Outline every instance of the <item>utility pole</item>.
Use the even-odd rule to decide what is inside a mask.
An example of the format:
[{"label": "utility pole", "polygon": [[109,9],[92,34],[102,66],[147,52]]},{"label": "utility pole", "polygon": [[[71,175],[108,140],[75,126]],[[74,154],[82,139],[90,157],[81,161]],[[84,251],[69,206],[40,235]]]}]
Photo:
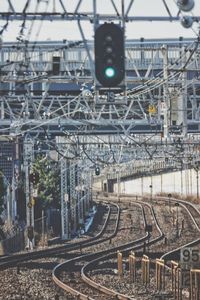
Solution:
[{"label": "utility pole", "polygon": [[6,196],[7,202],[6,200],[7,204],[7,221],[10,226],[12,222],[11,213],[11,191],[10,182],[9,184],[8,180],[6,180],[7,186],[7,192]]},{"label": "utility pole", "polygon": [[197,183],[197,200],[199,197],[199,173],[198,175],[199,169],[195,172],[197,172],[197,177],[196,175]]},{"label": "utility pole", "polygon": [[171,205],[170,200],[172,196],[172,194],[170,192],[168,195],[168,204],[170,212],[171,210]]},{"label": "utility pole", "polygon": [[70,174],[69,173],[69,166],[66,160],[67,159],[62,158],[60,162],[61,170],[61,235],[63,240],[66,240],[71,238],[71,209],[69,183]]},{"label": "utility pole", "polygon": [[152,183],[150,186],[149,184],[151,198],[151,203],[153,199],[153,188]]},{"label": "utility pole", "polygon": [[197,191],[196,189],[197,200],[199,197],[199,172],[200,166],[198,162],[195,162],[194,167],[195,172],[196,170],[196,181]]},{"label": "utility pole", "polygon": [[120,184],[120,170],[118,165],[117,168],[117,199],[119,203],[120,201],[120,191],[121,193]]},{"label": "utility pole", "polygon": [[[178,125],[182,125],[182,131],[183,137],[186,137],[187,135],[187,72],[185,66],[186,62],[186,58],[185,58],[182,63],[182,67],[184,70],[182,73],[182,90],[181,94],[178,99]],[[183,58],[185,57],[185,46],[183,46],[181,50],[181,54]]]},{"label": "utility pole", "polygon": [[169,136],[170,115],[170,102],[169,98],[168,81],[168,50],[166,45],[163,45],[161,49],[161,50],[163,57],[163,76],[164,82],[163,86],[164,100],[164,120],[163,129],[164,137],[166,140]]},{"label": "utility pole", "polygon": [[178,239],[179,235],[179,219],[178,221],[179,218],[178,213],[179,203],[176,202],[175,204],[176,208],[176,236]]},{"label": "utility pole", "polygon": [[24,141],[24,161],[25,181],[25,188],[26,208],[26,223],[28,236],[27,239],[27,247],[30,248],[30,246],[34,246],[34,238],[33,234],[34,230],[34,208],[31,197],[31,190],[29,177],[30,173],[30,166],[33,161],[33,142],[30,138],[26,137]]}]

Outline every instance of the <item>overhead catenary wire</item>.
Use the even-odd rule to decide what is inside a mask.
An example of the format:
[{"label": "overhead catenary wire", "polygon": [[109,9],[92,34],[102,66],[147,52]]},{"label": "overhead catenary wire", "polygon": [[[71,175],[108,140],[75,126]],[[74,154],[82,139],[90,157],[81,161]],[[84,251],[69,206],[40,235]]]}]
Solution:
[{"label": "overhead catenary wire", "polygon": [[[127,90],[127,96],[129,96],[133,95],[134,97],[141,94],[145,93],[153,89],[154,89],[155,86],[158,87],[164,83],[166,81],[160,76],[163,76],[164,72],[163,70],[157,74],[156,78],[151,79],[147,81],[142,85],[140,85],[130,90]],[[169,73],[171,71],[176,64],[180,64],[184,59],[185,61],[187,51],[191,48],[195,46],[196,49],[197,42],[199,43],[198,39],[197,41],[195,41],[187,47],[186,51],[184,51],[184,57],[183,54],[172,64],[168,64],[166,67]],[[180,71],[179,69],[173,74],[168,76],[168,79],[174,78],[177,74],[178,75],[182,73],[182,65]],[[159,78],[162,81],[160,82],[159,83]],[[144,89],[141,91],[137,91],[141,89]],[[146,89],[144,88],[147,87]],[[152,84],[152,88],[151,86]],[[156,86],[157,85],[159,86]]]},{"label": "overhead catenary wire", "polygon": [[[40,127],[44,125],[46,125],[56,120],[58,120],[62,117],[66,117],[76,112],[81,111],[80,108],[75,111],[69,112],[67,112],[55,117],[56,118],[49,119],[42,122],[38,125],[37,125],[31,129],[28,129],[22,132],[22,134],[30,131]],[[68,106],[70,104],[68,103],[76,102],[77,98],[81,95],[78,95],[73,99],[69,101],[65,104],[64,104],[60,107],[55,110],[49,114],[49,117],[53,114],[61,110],[62,111],[64,107]],[[18,125],[19,126],[26,126],[31,125],[31,124],[33,121],[34,120],[30,120],[28,121]],[[9,127],[1,129],[0,128],[0,132],[6,131],[12,128],[10,125]],[[16,125],[17,127],[17,124]]]},{"label": "overhead catenary wire", "polygon": [[[147,81],[146,85],[147,83],[147,88],[143,91],[136,93],[133,95],[128,95],[131,96],[135,97],[145,94],[143,93],[148,93],[148,92],[153,90],[159,87],[160,86],[162,86],[165,82],[161,77],[161,81],[159,83],[153,82],[153,80],[150,80],[149,83]],[[181,74],[181,70],[180,72],[176,72],[168,77],[168,79],[172,79]],[[152,85],[150,84],[154,83],[155,84],[150,87],[148,87],[148,84]],[[52,112],[50,115],[50,116],[54,114],[56,112]],[[158,79],[154,79],[155,81]],[[63,116],[65,116],[64,114]],[[62,115],[61,116],[62,118]],[[31,121],[30,122],[31,124]],[[26,123],[25,124],[26,126]]]}]

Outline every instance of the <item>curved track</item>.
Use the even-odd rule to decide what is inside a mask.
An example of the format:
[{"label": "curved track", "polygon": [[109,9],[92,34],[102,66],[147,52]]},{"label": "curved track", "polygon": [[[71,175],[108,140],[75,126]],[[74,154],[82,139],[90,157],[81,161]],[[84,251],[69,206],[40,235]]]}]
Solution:
[{"label": "curved track", "polygon": [[[173,199],[173,197],[170,201],[178,203],[187,213],[189,216],[192,222],[194,227],[200,232],[200,212],[196,207],[194,204],[188,202],[188,201]],[[180,247],[177,248],[164,254],[164,255],[160,258],[163,259],[166,261],[170,260],[174,260],[179,261],[180,259],[180,250],[185,247],[192,247],[199,244],[200,242],[200,238],[198,238],[188,243],[186,243]],[[170,200],[165,200],[168,201]]]},{"label": "curved track", "polygon": [[[120,203],[107,203],[106,219],[104,216],[104,222],[101,226],[101,230],[94,236],[74,243],[71,242],[64,245],[42,250],[21,254],[4,257],[0,259],[0,268],[6,268],[20,262],[46,257],[59,256],[67,253],[71,251],[76,251],[76,257],[59,264],[54,269],[52,275],[54,281],[58,287],[73,295],[78,299],[97,300],[103,300],[121,299],[128,300],[133,298],[102,286],[95,282],[90,274],[99,266],[108,265],[109,261],[116,265],[117,250],[123,253],[123,257],[127,256],[130,251],[135,251],[140,249],[144,249],[144,244],[149,247],[158,243],[164,238],[164,234],[158,223],[159,217],[157,221],[158,215],[154,208],[154,201],[150,205],[149,201],[142,201],[142,198],[137,197],[137,201],[132,198],[126,196],[124,199],[120,196]],[[171,198],[170,200],[172,205],[179,203],[180,208],[188,217],[196,229],[200,232],[200,213],[194,205],[185,201]],[[134,236],[132,229],[123,231],[125,226],[122,222],[128,213],[129,215],[133,207],[137,207],[137,211],[135,215],[140,216],[140,227],[138,230],[138,236]],[[193,241],[166,253],[162,257],[165,261],[173,259],[178,261],[179,257],[180,249],[185,246],[192,246],[200,243],[200,238]],[[154,200],[158,203],[168,203],[170,199],[157,196]],[[147,224],[152,226],[152,232],[146,232]],[[124,233],[124,239],[120,240],[118,237],[119,232]],[[130,235],[131,239],[127,242],[127,235]],[[82,254],[81,256],[79,250],[81,249]]]},{"label": "curved track", "polygon": [[108,240],[114,236],[115,236],[117,229],[117,223],[119,222],[120,210],[118,205],[116,204],[107,204],[107,216],[100,232],[99,232],[94,236],[86,239],[82,241],[78,241],[73,243],[67,243],[61,246],[58,246],[46,249],[28,252],[18,254],[14,254],[0,258],[0,269],[1,269],[13,266],[20,262],[22,262],[35,259],[48,257],[51,256],[60,255],[60,254],[72,251],[77,250],[96,244],[100,238],[104,235],[107,228],[111,219],[113,218],[113,213],[116,217],[116,224],[115,229],[111,234],[106,236],[103,240]]},{"label": "curved track", "polygon": [[[155,214],[153,208],[150,204],[139,202],[141,203],[133,203],[140,207],[142,213],[143,219],[144,228],[150,224],[154,227],[154,231],[151,238],[149,233],[147,232],[141,237],[122,245],[108,249],[100,251],[97,253],[92,253],[81,256],[65,262],[55,267],[53,271],[53,279],[56,284],[63,289],[68,292],[83,300],[88,299],[94,300],[95,299],[101,300],[102,299],[132,299],[131,297],[124,295],[100,285],[87,276],[89,271],[94,269],[99,263],[106,261],[110,259],[116,259],[117,251],[121,251],[125,256],[129,251],[138,249],[143,248],[144,242],[148,242],[149,245],[153,244],[159,241],[163,238],[163,234],[156,219]],[[65,281],[67,276],[67,282]],[[73,280],[70,279],[73,277]]]}]

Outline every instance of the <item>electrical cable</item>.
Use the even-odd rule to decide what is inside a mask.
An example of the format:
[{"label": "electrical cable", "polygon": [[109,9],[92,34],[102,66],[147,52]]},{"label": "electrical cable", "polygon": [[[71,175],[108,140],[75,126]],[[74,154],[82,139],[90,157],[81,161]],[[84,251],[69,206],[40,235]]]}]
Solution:
[{"label": "electrical cable", "polygon": [[[147,81],[144,85],[140,85],[133,89],[127,91],[127,96],[130,96],[131,93],[131,96],[135,97],[142,94],[147,93],[147,91],[150,91],[156,88],[157,88],[162,85],[167,81],[157,76],[160,76],[164,74],[164,71],[160,71],[155,79],[151,79]],[[166,68],[168,69],[168,73],[170,70],[170,66],[171,68],[178,63],[181,63],[182,59],[185,59],[186,54],[186,50],[184,58],[182,55],[179,59],[177,59],[173,65],[168,65]],[[182,69],[177,71],[176,70],[175,74],[168,76],[167,80],[171,79],[177,76],[178,75],[182,74]],[[137,90],[141,90],[139,89],[144,89],[141,91],[137,92]],[[152,83],[155,84],[149,87],[148,86],[149,85],[153,84]],[[145,90],[144,87],[145,86],[147,86],[147,88]],[[160,79],[160,82],[158,82],[158,79]],[[132,94],[133,93],[135,94]]]}]

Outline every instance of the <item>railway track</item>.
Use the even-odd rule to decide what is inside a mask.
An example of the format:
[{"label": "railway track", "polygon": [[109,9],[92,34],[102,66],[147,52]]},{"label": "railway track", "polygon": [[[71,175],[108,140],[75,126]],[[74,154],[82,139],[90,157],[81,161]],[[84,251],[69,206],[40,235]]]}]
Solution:
[{"label": "railway track", "polygon": [[[101,225],[101,229],[95,235],[85,238],[80,242],[70,243],[49,249],[28,253],[6,257],[0,259],[0,268],[2,269],[18,265],[25,266],[25,262],[30,265],[32,259],[38,265],[46,259],[50,261],[50,257],[59,257],[53,265],[55,266],[52,273],[53,280],[57,286],[58,295],[61,295],[61,290],[67,293],[67,299],[107,300],[108,299],[138,299],[129,295],[129,292],[122,294],[117,288],[117,286],[110,286],[106,287],[93,278],[93,272],[100,270],[104,275],[104,270],[112,264],[112,273],[115,277],[113,266],[117,266],[116,257],[119,250],[125,258],[131,251],[144,250],[144,243],[148,247],[148,251],[153,247],[158,248],[159,243],[163,240],[164,235],[157,212],[154,207],[154,203],[150,204],[149,202],[140,200],[134,201],[127,196],[124,200],[121,198],[119,203],[106,203],[106,215],[104,215],[104,220]],[[180,208],[188,217],[199,232],[199,213],[195,206],[182,200],[171,199],[171,204],[173,207],[175,203],[179,203]],[[181,247],[195,243],[199,243],[199,239],[185,244],[180,247],[170,251],[163,256],[164,260],[174,259],[178,259]],[[169,199],[156,198],[157,203],[168,203]],[[147,225],[152,227],[152,232],[146,231]],[[69,259],[69,252],[76,256]],[[60,258],[61,263],[57,264]]]},{"label": "railway track", "polygon": [[[170,206],[171,206],[176,210],[178,205],[179,213],[180,215],[184,216],[185,220],[188,219],[186,222],[188,227],[185,228],[180,239],[182,238],[182,245],[173,249],[169,251],[165,251],[166,253],[159,258],[165,261],[166,272],[169,274],[171,268],[168,268],[168,262],[172,260],[178,262],[180,259],[180,252],[182,248],[186,247],[190,247],[190,248],[194,246],[199,245],[200,241],[199,234],[200,228],[199,223],[200,225],[200,213],[196,206],[188,201],[172,198]],[[95,270],[93,273],[94,266],[89,262],[83,269],[86,274],[95,274]],[[163,200],[164,204],[165,210],[167,209],[167,203],[169,203],[169,198],[157,197],[153,202],[160,204]],[[98,284],[102,283],[102,276],[97,276],[97,280]],[[189,239],[186,238],[185,233],[189,231],[192,233]],[[170,290],[165,291],[170,298],[170,300],[173,296]],[[88,282],[93,285],[94,281],[86,275]],[[155,272],[152,272],[153,276],[155,281]],[[185,293],[184,299],[189,299]],[[166,284],[170,289],[169,282],[168,281]],[[144,299],[150,299],[147,295]],[[123,201],[123,198],[121,196],[120,201]],[[126,201],[130,202],[130,197]],[[155,293],[155,283],[153,288]],[[142,297],[138,299],[143,299]],[[141,200],[138,202],[141,203]],[[137,199],[138,201],[138,196]]]},{"label": "railway track", "polygon": [[[179,260],[180,256],[180,249],[187,246],[191,246],[191,247],[199,244],[200,242],[200,238],[197,238],[199,237],[193,239],[192,231],[194,231],[199,232],[200,224],[200,212],[194,204],[184,200],[171,197],[167,197],[155,196],[152,199],[144,197],[129,195],[120,195],[120,201],[126,202],[129,203],[132,201],[137,203],[141,203],[146,198],[145,203],[147,202],[147,201],[152,203],[152,205],[156,205],[162,203],[164,203],[164,210],[166,210],[170,202],[170,209],[171,209],[173,205],[175,209],[177,204],[185,213],[186,217],[189,221],[190,222],[190,226],[188,226],[188,231],[189,229],[191,233],[190,240],[192,241],[188,241],[184,242],[184,231],[183,234],[183,239],[182,237],[183,242],[181,246],[177,247],[169,251],[164,251],[166,252],[173,253],[170,255],[170,259],[177,260]],[[194,236],[198,236],[198,234],[194,234]],[[114,195],[111,195],[112,200]],[[166,259],[167,257],[167,253],[165,257]],[[104,197],[102,197],[103,201]],[[176,238],[176,242],[178,241]]]},{"label": "railway track", "polygon": [[[174,198],[173,200],[173,198],[169,200],[173,202],[173,203],[177,203],[186,211],[192,222],[195,229],[199,232],[200,232],[200,212],[196,207],[195,205],[184,200],[178,200]],[[196,239],[186,243],[180,247],[178,247],[164,254],[161,258],[162,259],[163,259],[166,261],[172,260],[179,261],[180,259],[180,252],[183,247],[193,247],[199,244],[200,242],[200,237],[196,238]]]},{"label": "railway track", "polygon": [[[117,251],[121,252],[125,255],[132,250],[141,249],[146,241],[147,241],[149,245],[153,244],[159,241],[163,238],[163,234],[156,219],[155,214],[153,208],[150,204],[144,203],[135,203],[133,204],[139,207],[142,213],[143,223],[143,227],[144,233],[142,237],[136,238],[128,243],[116,246],[109,249],[103,250],[96,253],[85,254],[85,255],[74,258],[62,263],[55,267],[52,273],[53,279],[56,284],[67,292],[72,294],[79,299],[101,300],[102,299],[106,300],[109,299],[120,299],[124,300],[133,299],[135,298],[120,293],[100,285],[94,281],[90,277],[89,279],[88,273],[104,261],[105,265],[107,261],[111,259],[114,260],[116,259]],[[151,238],[149,232],[144,232],[148,224],[155,228]]]},{"label": "railway track", "polygon": [[[21,262],[24,262],[30,260],[48,257],[52,256],[59,255],[77,250],[79,250],[97,243],[98,239],[102,239],[101,238],[105,233],[111,219],[116,217],[116,224],[117,224],[119,219],[120,211],[119,206],[116,204],[106,204],[107,209],[107,213],[105,217],[105,220],[101,227],[101,229],[95,236],[89,237],[81,241],[79,241],[72,243],[70,242],[63,245],[62,246],[58,245],[57,246],[46,249],[39,250],[28,252],[16,254],[14,254],[3,257],[0,258],[0,269],[1,269],[13,266]],[[108,240],[114,236],[115,236],[117,229],[117,225],[116,226],[114,231],[109,235],[107,234],[105,238],[103,239]],[[114,217],[113,216],[114,213]]]},{"label": "railway track", "polygon": [[[172,204],[173,205],[177,208],[177,203],[182,210],[184,210],[187,215],[188,219],[190,219],[191,224],[192,228],[187,228],[191,231],[196,230],[199,234],[200,230],[200,212],[194,204],[184,200],[171,197],[165,197],[155,196],[153,199],[153,203],[157,203],[164,202],[165,206],[170,204],[170,208]],[[170,260],[179,261],[180,259],[180,252],[182,248],[187,247],[192,247],[200,244],[200,238],[198,237],[193,239],[192,235],[191,238],[192,240],[188,242],[188,241],[182,243],[182,245],[171,250],[162,255],[161,259],[164,259],[165,261]],[[130,197],[129,195],[127,199],[127,195],[126,194],[125,201],[129,201]],[[142,198],[137,196],[137,200],[139,197],[141,200],[138,202],[142,201]],[[123,201],[123,197],[122,196],[121,201]],[[183,238],[184,240],[184,235]]]}]

